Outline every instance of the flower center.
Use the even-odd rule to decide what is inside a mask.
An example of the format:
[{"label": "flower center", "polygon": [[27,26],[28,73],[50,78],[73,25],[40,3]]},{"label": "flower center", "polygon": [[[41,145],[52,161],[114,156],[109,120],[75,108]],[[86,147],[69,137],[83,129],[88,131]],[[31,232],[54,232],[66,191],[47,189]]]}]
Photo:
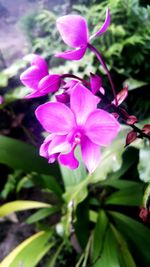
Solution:
[{"label": "flower center", "polygon": [[77,132],[74,137],[74,142],[76,145],[80,144],[81,138],[81,133],[79,132]]}]

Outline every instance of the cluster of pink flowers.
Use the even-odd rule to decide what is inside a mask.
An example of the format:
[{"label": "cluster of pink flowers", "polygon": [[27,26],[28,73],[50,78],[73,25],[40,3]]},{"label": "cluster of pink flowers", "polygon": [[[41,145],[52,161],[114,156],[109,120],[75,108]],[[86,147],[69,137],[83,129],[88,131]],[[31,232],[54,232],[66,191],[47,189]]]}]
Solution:
[{"label": "cluster of pink flowers", "polygon": [[[102,100],[96,95],[99,91],[101,95],[105,94],[102,84],[101,78],[95,74],[91,74],[88,82],[74,75],[68,74],[61,74],[63,75],[49,73],[47,64],[43,58],[37,55],[32,54],[27,56],[31,63],[31,66],[21,74],[21,80],[23,84],[31,89],[31,93],[25,97],[30,98],[39,97],[51,93],[55,94],[55,102],[50,101],[39,106],[35,112],[37,118],[42,126],[49,134],[41,146],[40,151],[40,155],[48,159],[48,163],[52,163],[57,159],[62,164],[72,169],[76,169],[79,164],[78,160],[75,155],[75,148],[80,145],[82,158],[89,172],[92,173],[96,168],[100,161],[100,147],[109,145],[117,135],[120,129],[119,123],[113,115],[104,110],[97,107],[98,103]],[[108,70],[100,55],[94,47],[89,43],[92,39],[105,33],[110,23],[110,16],[109,9],[107,9],[105,22],[102,26],[95,34],[90,37],[86,20],[81,15],[67,15],[62,17],[57,20],[57,27],[63,40],[68,45],[75,49],[74,50],[58,53],[54,56],[70,60],[80,60],[84,55],[88,48],[95,53],[107,73],[111,83],[112,83]],[[57,94],[59,88],[63,89],[63,93]],[[112,103],[117,104],[117,98]],[[70,78],[69,82],[64,79]]]}]

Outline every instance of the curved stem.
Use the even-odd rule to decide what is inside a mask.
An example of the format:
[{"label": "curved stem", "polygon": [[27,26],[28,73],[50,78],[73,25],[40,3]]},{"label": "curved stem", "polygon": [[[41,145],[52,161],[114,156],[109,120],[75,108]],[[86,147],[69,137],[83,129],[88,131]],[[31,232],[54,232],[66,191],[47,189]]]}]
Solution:
[{"label": "curved stem", "polygon": [[61,75],[61,78],[73,78],[78,80],[81,81],[88,86],[90,86],[90,83],[83,79],[75,75],[71,74],[65,74]]},{"label": "curved stem", "polygon": [[99,52],[94,46],[89,43],[88,46],[89,49],[93,52],[94,52],[94,53],[104,69],[109,79],[111,86],[115,101],[116,106],[118,106],[118,100],[117,102],[116,92],[113,81],[112,80],[110,73],[102,57]]}]

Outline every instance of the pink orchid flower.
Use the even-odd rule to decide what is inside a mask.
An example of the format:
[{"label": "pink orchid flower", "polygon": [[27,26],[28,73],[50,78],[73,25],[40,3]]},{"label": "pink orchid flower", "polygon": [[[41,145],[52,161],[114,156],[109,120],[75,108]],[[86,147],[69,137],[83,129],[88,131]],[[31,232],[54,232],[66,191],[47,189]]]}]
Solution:
[{"label": "pink orchid flower", "polygon": [[25,59],[31,62],[31,66],[21,74],[20,79],[23,84],[31,89],[31,93],[30,94],[25,97],[27,98],[34,98],[42,96],[56,91],[59,89],[61,81],[61,76],[56,74],[49,74],[48,69],[46,62],[41,56],[33,54],[31,54],[27,56],[26,55]]},{"label": "pink orchid flower", "polygon": [[70,108],[63,103],[55,102],[49,102],[39,106],[35,113],[37,118],[45,130],[51,134],[45,139],[45,140],[40,149],[40,155],[44,157],[48,158],[49,162],[54,162],[58,158],[59,162],[69,168],[74,169],[78,167],[79,163],[74,154],[75,148],[80,144],[82,157],[85,164],[89,172],[91,173],[95,170],[99,163],[100,159],[100,146],[108,146],[117,135],[120,129],[120,125],[117,121],[112,115],[105,111],[100,109],[97,109],[97,105],[99,101],[99,98],[93,94],[85,87],[79,83],[74,87],[70,96]]},{"label": "pink orchid flower", "polygon": [[94,34],[90,37],[89,36],[89,32],[86,20],[81,16],[79,15],[68,15],[61,17],[57,20],[57,27],[64,42],[68,45],[73,48],[75,48],[75,50],[71,50],[63,52],[57,53],[54,56],[70,60],[80,60],[84,55],[87,49],[90,40],[97,36],[99,36],[106,32],[107,29],[110,23],[110,13],[108,8],[106,11],[106,16],[105,21],[101,28]]}]

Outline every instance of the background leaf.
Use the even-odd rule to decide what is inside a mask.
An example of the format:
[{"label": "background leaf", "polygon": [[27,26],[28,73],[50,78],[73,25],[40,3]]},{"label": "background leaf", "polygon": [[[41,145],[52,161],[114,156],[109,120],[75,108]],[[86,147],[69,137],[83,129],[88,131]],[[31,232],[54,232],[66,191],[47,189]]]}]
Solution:
[{"label": "background leaf", "polygon": [[39,156],[39,154],[38,150],[34,147],[21,141],[16,140],[12,138],[3,136],[0,136],[0,163],[6,164],[7,165],[15,169],[21,169],[25,171],[36,172],[40,173],[56,175],[60,175],[59,170],[59,168],[57,164],[51,164],[53,165],[48,164],[46,160],[43,158]]},{"label": "background leaf", "polygon": [[21,211],[24,210],[40,208],[50,207],[50,205],[49,204],[40,202],[33,201],[17,200],[19,201],[15,201],[9,202],[5,204],[0,207],[0,217],[3,217],[13,212]]},{"label": "background leaf", "polygon": [[34,267],[41,259],[53,245],[53,243],[48,244],[48,241],[52,235],[52,233],[42,231],[30,237],[23,242],[18,246],[2,261],[0,266],[3,267],[18,267],[22,264],[23,267]]}]

